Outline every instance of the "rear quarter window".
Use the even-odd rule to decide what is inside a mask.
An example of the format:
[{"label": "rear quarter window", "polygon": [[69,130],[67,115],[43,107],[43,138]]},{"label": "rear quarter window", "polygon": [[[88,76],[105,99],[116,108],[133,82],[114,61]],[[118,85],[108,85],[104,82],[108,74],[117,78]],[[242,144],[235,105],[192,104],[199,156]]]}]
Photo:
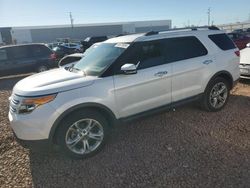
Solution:
[{"label": "rear quarter window", "polygon": [[198,57],[202,56],[207,55],[208,51],[207,50],[204,46],[199,40],[199,39],[193,36],[190,36],[186,37],[182,37],[165,39],[164,41],[164,45],[165,53],[164,53],[166,57],[166,62],[172,62],[184,60]]},{"label": "rear quarter window", "polygon": [[215,35],[210,35],[208,36],[209,38],[210,39],[221,49],[225,51],[228,50],[233,49],[237,48],[236,47],[231,39],[225,34],[213,34]]},{"label": "rear quarter window", "polygon": [[51,54],[52,53],[50,49],[48,47],[41,45],[31,45],[30,48],[32,52],[33,56],[47,56]]}]

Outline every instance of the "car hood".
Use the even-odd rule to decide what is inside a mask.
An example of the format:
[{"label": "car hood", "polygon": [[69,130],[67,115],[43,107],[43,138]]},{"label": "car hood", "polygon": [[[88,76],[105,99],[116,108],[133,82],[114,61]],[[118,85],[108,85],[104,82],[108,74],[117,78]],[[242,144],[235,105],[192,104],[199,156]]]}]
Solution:
[{"label": "car hood", "polygon": [[82,72],[76,72],[78,73],[68,71],[63,68],[57,68],[59,69],[55,69],[48,71],[36,74],[33,75],[23,79],[16,84],[13,90],[13,93],[23,96],[36,96],[49,94],[61,92],[87,86],[92,85],[97,78],[98,77],[90,76],[84,76]]}]

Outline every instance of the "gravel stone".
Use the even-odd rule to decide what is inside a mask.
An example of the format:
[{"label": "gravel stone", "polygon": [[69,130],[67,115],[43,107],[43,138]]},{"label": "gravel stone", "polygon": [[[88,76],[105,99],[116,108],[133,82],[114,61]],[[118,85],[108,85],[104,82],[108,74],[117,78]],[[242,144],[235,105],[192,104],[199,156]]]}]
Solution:
[{"label": "gravel stone", "polygon": [[91,158],[84,160],[72,160],[61,155],[58,151],[50,152],[35,152],[22,148],[15,140],[8,121],[8,98],[15,83],[23,77],[13,77],[0,79],[0,187],[70,187],[193,187],[249,187],[250,181],[250,81],[243,81],[237,84],[231,93],[231,97],[229,103],[222,111],[215,113],[204,112],[198,108],[196,104],[190,104],[153,116],[131,122],[112,130],[111,137],[103,151]]}]

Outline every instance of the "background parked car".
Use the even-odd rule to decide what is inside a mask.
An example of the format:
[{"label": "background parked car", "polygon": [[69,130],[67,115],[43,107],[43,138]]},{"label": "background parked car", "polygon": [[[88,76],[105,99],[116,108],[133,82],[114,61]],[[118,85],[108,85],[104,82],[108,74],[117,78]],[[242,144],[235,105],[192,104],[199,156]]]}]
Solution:
[{"label": "background parked car", "polygon": [[94,36],[92,37],[88,37],[83,41],[81,42],[83,50],[83,52],[91,46],[96,43],[101,42],[102,42],[108,39],[108,37],[106,36]]},{"label": "background parked car", "polygon": [[24,45],[14,45],[2,47],[0,47],[0,74],[1,76],[16,73],[32,72],[33,71],[40,72],[48,70],[49,68],[56,67],[56,64],[55,59],[56,59],[55,55],[48,47],[43,44],[26,44]]},{"label": "background parked car", "polygon": [[102,43],[100,42],[94,44],[83,53],[76,53],[65,56],[59,61],[58,66],[61,67],[67,67],[71,66],[81,59],[89,53],[94,49]]},{"label": "background parked car", "polygon": [[241,52],[240,61],[240,68],[241,78],[245,78],[250,79],[250,43],[248,43],[246,48],[242,50],[241,50],[240,54]]},{"label": "background parked car", "polygon": [[61,67],[71,66],[77,62],[82,59],[83,55],[83,53],[76,53],[74,54],[68,55],[64,57],[59,61],[58,66]]},{"label": "background parked car", "polygon": [[44,45],[48,46],[47,47],[51,49],[51,50],[61,44],[57,43],[48,43]]},{"label": "background parked car", "polygon": [[64,43],[59,46],[64,46],[70,48],[75,49],[75,50],[80,52],[81,50],[82,52],[82,45],[81,44],[73,43]]},{"label": "background parked car", "polygon": [[236,29],[232,31],[234,32],[232,33],[241,33],[245,31],[242,29]]},{"label": "background parked car", "polygon": [[67,55],[71,54],[76,53],[76,50],[74,48],[70,48],[65,46],[60,45],[58,46],[54,48],[53,47],[53,51],[56,55],[56,59],[58,60],[62,58]]},{"label": "background parked car", "polygon": [[245,48],[248,43],[250,42],[250,38],[247,34],[241,33],[228,33],[228,36],[233,40],[236,45],[240,50]]}]

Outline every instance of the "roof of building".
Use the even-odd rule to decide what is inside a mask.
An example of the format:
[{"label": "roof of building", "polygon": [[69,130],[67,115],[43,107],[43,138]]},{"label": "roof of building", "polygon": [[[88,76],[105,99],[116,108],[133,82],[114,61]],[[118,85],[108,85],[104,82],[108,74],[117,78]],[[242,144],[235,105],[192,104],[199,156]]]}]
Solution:
[{"label": "roof of building", "polygon": [[[118,22],[100,23],[96,23],[78,24],[74,24],[74,27],[81,27],[98,26],[103,26],[122,25],[126,25],[133,24],[139,27],[150,26],[159,26],[163,24],[171,25],[171,20],[147,20],[145,21],[134,21],[122,22]],[[17,26],[11,27],[9,28],[16,29],[38,29],[55,28],[69,28],[73,27],[69,24],[64,24],[66,25],[52,25],[34,26]]]}]

